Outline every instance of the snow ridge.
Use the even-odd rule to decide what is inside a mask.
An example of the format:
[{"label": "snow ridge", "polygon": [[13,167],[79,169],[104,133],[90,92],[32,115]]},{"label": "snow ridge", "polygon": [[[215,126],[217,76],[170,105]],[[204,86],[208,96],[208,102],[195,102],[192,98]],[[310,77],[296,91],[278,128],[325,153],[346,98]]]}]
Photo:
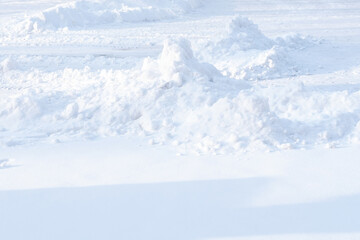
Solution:
[{"label": "snow ridge", "polygon": [[[182,38],[169,39],[164,42],[162,51],[157,58],[141,58],[129,65],[128,59],[110,59],[106,57],[85,57],[77,68],[71,64],[79,61],[77,57],[21,56],[1,56],[0,73],[1,91],[7,94],[7,98],[0,98],[0,144],[10,146],[37,141],[47,141],[58,142],[79,138],[91,139],[106,136],[112,136],[128,134],[145,136],[154,144],[171,144],[184,153],[216,154],[248,151],[299,148],[328,143],[329,147],[341,144],[358,142],[360,138],[360,95],[358,90],[350,91],[325,91],[315,92],[298,81],[294,83],[287,79],[286,87],[279,88],[271,84],[264,89],[253,80],[273,80],[289,76],[298,76],[303,70],[295,54],[307,49],[315,49],[319,44],[314,38],[297,35],[291,35],[273,40],[265,36],[253,22],[241,17],[237,17],[230,23],[228,35],[216,42],[211,42],[194,50],[189,40]],[[48,64],[50,60],[61,67],[49,72]],[[47,65],[46,69],[37,68],[37,61]],[[358,71],[354,70],[350,78],[358,75]]]},{"label": "snow ridge", "polygon": [[141,0],[137,1],[123,0],[119,1],[111,0],[99,0],[95,1],[87,0],[78,0],[73,2],[58,5],[39,13],[38,15],[30,17],[20,24],[20,28],[28,32],[35,32],[47,30],[55,30],[64,28],[69,29],[80,29],[92,27],[99,25],[127,22],[137,22],[156,21],[164,19],[174,18],[182,14],[184,14],[202,5],[200,0],[178,0],[174,1],[156,0]]},{"label": "snow ridge", "polygon": [[[196,57],[188,40],[180,38],[166,40],[162,51],[158,58],[146,58],[140,67],[121,70],[107,69],[93,70],[88,67],[82,69],[66,68],[55,72],[39,71],[24,72],[18,66],[22,64],[12,57],[2,61],[3,71],[1,82],[3,86],[12,91],[11,96],[0,99],[0,143],[9,146],[30,142],[47,140],[55,142],[78,138],[93,138],[126,134],[147,136],[153,144],[172,144],[182,153],[216,154],[260,150],[272,150],[304,147],[322,144],[336,145],[342,143],[359,141],[360,107],[360,91],[349,92],[343,91],[311,93],[313,91],[301,84],[288,83],[288,87],[279,89],[275,86],[263,89],[254,87],[251,82],[223,76],[212,64],[202,62]],[[265,78],[269,72],[249,68],[248,72],[257,78],[261,72]],[[267,60],[267,54],[272,48],[263,51]]]}]

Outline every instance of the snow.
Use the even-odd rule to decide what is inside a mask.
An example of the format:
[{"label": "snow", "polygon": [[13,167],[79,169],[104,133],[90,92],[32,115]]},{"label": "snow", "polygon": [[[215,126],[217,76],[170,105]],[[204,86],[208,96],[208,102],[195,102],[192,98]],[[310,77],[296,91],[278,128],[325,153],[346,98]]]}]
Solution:
[{"label": "snow", "polygon": [[36,16],[32,16],[25,20],[20,25],[24,30],[28,32],[48,30],[55,30],[61,28],[71,29],[72,28],[82,28],[108,24],[116,22],[131,22],[154,21],[170,18],[174,18],[179,14],[185,13],[201,5],[201,0],[191,0],[163,1],[151,1],[147,0],[139,1],[130,1],[126,0],[122,1],[115,1],[113,0],[99,1],[79,0],[71,2],[57,5],[54,7],[44,10]]},{"label": "snow", "polygon": [[233,19],[229,25],[229,33],[228,37],[222,40],[218,44],[220,48],[225,48],[229,51],[233,51],[235,52],[240,50],[259,49],[266,49],[270,48],[273,44],[272,40],[266,37],[258,28],[258,26],[248,19],[242,16],[238,16]]},{"label": "snow", "polygon": [[307,73],[306,69],[300,67],[302,63],[296,59],[296,53],[301,52],[309,48],[315,48],[322,42],[310,36],[303,36],[299,34],[292,34],[277,38],[273,40],[265,36],[260,30],[257,25],[247,18],[238,16],[230,22],[227,36],[220,40],[214,43],[209,41],[201,51],[201,56],[208,59],[220,70],[226,75],[232,78],[246,80],[263,80],[302,75]]},{"label": "snow", "polygon": [[144,0],[12,1],[0,0],[0,217],[0,239],[255,239],[359,239],[359,202],[360,82],[360,3],[354,0],[314,1],[301,0],[291,1]]},{"label": "snow", "polygon": [[[213,46],[222,56],[218,58],[210,58],[208,62],[202,62],[206,55],[196,55],[189,41],[183,38],[166,39],[158,57],[134,57],[122,59],[115,57],[72,56],[54,57],[35,55],[12,55],[4,58],[1,63],[3,91],[8,97],[0,100],[0,120],[3,129],[0,135],[0,143],[4,146],[30,143],[36,141],[65,142],[69,139],[89,139],[107,136],[128,135],[147,136],[153,144],[174,145],[181,154],[194,153],[205,154],[210,153],[221,154],[259,150],[264,151],[294,148],[307,148],[319,145],[338,145],[342,146],[359,142],[358,126],[360,121],[359,90],[344,89],[314,92],[313,88],[321,87],[323,83],[321,78],[329,75],[344,79],[341,72],[322,75],[307,75],[287,80],[288,84],[281,86],[272,85],[272,82],[283,81],[286,76],[298,77],[301,72],[293,69],[302,65],[292,61],[295,51],[312,51],[322,44],[297,35],[272,41],[264,36],[264,40],[260,40],[262,46],[264,41],[269,43],[268,49],[231,49],[245,41],[245,47],[251,41],[235,38],[225,38]],[[244,22],[251,27],[242,31],[259,34],[259,30],[248,20],[237,17],[230,24],[230,26]],[[356,81],[358,74],[355,70],[346,74],[347,81],[352,79]],[[49,60],[60,67],[48,67]],[[225,65],[230,68],[229,73],[220,66]],[[263,82],[268,86],[262,87],[259,82]],[[244,55],[250,56],[250,61]],[[101,69],[100,64],[106,67]]]},{"label": "snow", "polygon": [[14,160],[10,159],[1,159],[0,162],[0,169],[11,167],[11,162]]},{"label": "snow", "polygon": [[[356,239],[359,235],[358,219],[359,215],[359,166],[357,157],[360,152],[358,147],[337,149],[331,151],[320,149],[305,151],[287,151],[271,153],[254,153],[244,155],[240,158],[225,156],[174,156],[174,152],[164,147],[152,147],[138,139],[108,138],[102,140],[84,143],[80,142],[51,145],[24,146],[6,150],[5,154],[12,154],[16,159],[17,167],[1,169],[0,182],[0,213],[7,218],[0,218],[2,235],[14,239],[28,238],[33,239],[76,239],[83,237],[94,239],[105,237],[110,239],[123,238],[146,239],[150,237],[160,239],[258,239],[341,239]],[[15,231],[21,225],[21,231]]]}]

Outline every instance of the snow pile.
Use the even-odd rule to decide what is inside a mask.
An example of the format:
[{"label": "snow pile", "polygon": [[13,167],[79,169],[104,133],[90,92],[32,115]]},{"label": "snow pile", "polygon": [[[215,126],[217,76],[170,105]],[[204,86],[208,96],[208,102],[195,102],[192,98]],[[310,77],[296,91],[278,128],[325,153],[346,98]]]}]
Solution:
[{"label": "snow pile", "polygon": [[209,64],[205,63],[201,63],[194,57],[190,42],[184,39],[177,40],[168,40],[164,42],[164,46],[161,54],[158,60],[154,60],[148,57],[144,62],[142,69],[145,78],[150,79],[159,83],[167,86],[165,87],[182,86],[185,82],[194,81],[214,81],[214,78],[219,78],[221,75],[216,68]]},{"label": "snow pile", "polygon": [[298,51],[315,46],[319,42],[310,37],[305,37],[298,34],[287,36],[273,40],[267,37],[259,30],[258,26],[248,19],[237,15],[229,24],[227,36],[215,43],[208,43],[201,51],[201,57],[208,59],[225,75],[233,78],[245,80],[261,80],[278,78],[298,75],[304,71],[296,58],[296,51]]},{"label": "snow pile", "polygon": [[243,65],[241,69],[233,69],[230,76],[234,78],[249,80],[255,80],[274,79],[289,76],[293,76],[297,75],[299,71],[294,60],[288,55],[286,50],[281,47],[275,46],[270,49],[259,53],[254,59],[249,60],[249,62]]},{"label": "snow pile", "polygon": [[[285,88],[270,84],[265,88],[236,79],[225,77],[211,64],[202,62],[194,55],[190,42],[184,39],[165,41],[163,49],[158,58],[146,58],[140,66],[120,70],[95,68],[68,68],[51,71],[34,69],[8,68],[6,74],[2,74],[0,93],[6,97],[0,98],[0,144],[9,146],[42,140],[56,142],[79,138],[94,138],[127,134],[147,136],[154,144],[170,144],[176,146],[180,152],[213,153],[227,153],[257,150],[270,150],[296,148],[325,144],[330,147],[360,141],[360,90],[347,91],[337,90],[314,90],[302,84],[288,83]],[[4,66],[8,66],[9,62],[22,63],[15,58],[2,60]],[[265,54],[264,59],[269,59],[272,48],[261,52]],[[249,67],[249,74],[258,74],[261,69],[252,72]]]},{"label": "snow pile", "polygon": [[115,23],[130,22],[157,21],[157,20],[173,18],[179,15],[188,12],[201,5],[201,0],[177,0],[173,1],[157,0],[141,0],[137,1],[125,0],[118,1],[114,0],[99,0],[95,1],[87,0],[79,0],[72,2],[58,5],[42,12],[35,16],[30,17],[21,24],[27,32],[35,31],[50,30],[54,30],[62,28],[69,28],[67,29],[90,27],[98,25]]},{"label": "snow pile", "polygon": [[306,87],[302,84],[290,84],[288,87],[264,90],[264,94],[268,96],[270,106],[279,118],[286,120],[282,125],[285,135],[290,137],[292,146],[327,144],[331,147],[348,143],[356,142],[356,128],[360,121],[360,91],[348,92],[350,91],[322,91],[321,88],[317,91]]},{"label": "snow pile", "polygon": [[291,34],[280,37],[279,37],[274,40],[277,46],[281,46],[285,48],[292,49],[300,50],[315,46],[322,43],[322,41],[311,36],[305,36],[298,34]]},{"label": "snow pile", "polygon": [[[146,59],[141,69],[136,71],[132,70],[101,70],[93,72],[86,68],[82,70],[68,69],[58,72],[43,72],[21,75],[16,71],[11,71],[4,81],[5,85],[27,86],[28,90],[22,89],[13,93],[7,98],[0,100],[0,123],[4,128],[2,135],[7,136],[11,131],[12,139],[2,138],[2,143],[8,145],[23,143],[37,139],[65,140],[69,137],[84,137],[88,138],[129,133],[151,135],[155,143],[171,143],[202,152],[215,151],[209,142],[226,141],[222,138],[218,139],[216,134],[209,138],[206,129],[214,123],[198,114],[205,109],[212,114],[219,114],[216,109],[222,106],[217,102],[224,98],[232,99],[241,91],[248,88],[247,84],[223,77],[216,68],[209,64],[200,62],[194,57],[190,43],[185,39],[166,41],[162,52],[158,59]],[[250,120],[239,122],[243,129],[249,129]],[[255,118],[250,110],[244,110],[243,116],[249,115],[248,119]],[[254,107],[258,104],[263,105],[262,101],[255,101],[245,109]],[[38,81],[37,88],[32,87],[32,81]],[[220,128],[213,133],[218,134],[225,131]],[[204,125],[205,129],[198,130],[200,125]],[[213,119],[221,120],[221,114]],[[233,123],[229,122],[226,127],[230,127]],[[195,141],[201,145],[194,146]]]},{"label": "snow pile", "polygon": [[229,52],[234,51],[241,51],[253,49],[263,49],[263,50],[271,48],[275,44],[272,40],[268,38],[259,30],[258,26],[248,19],[240,16],[238,16],[232,20],[228,27],[228,36],[223,39],[216,44],[216,47],[222,50],[225,50]]}]

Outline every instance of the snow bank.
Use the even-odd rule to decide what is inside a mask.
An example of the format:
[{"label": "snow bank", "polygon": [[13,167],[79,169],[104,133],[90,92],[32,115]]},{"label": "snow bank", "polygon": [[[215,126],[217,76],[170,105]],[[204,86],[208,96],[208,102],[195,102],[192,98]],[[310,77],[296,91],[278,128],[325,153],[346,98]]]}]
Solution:
[{"label": "snow bank", "polygon": [[35,16],[30,17],[21,24],[26,31],[30,31],[55,30],[61,28],[69,28],[67,29],[91,27],[97,25],[127,22],[135,22],[154,21],[172,18],[190,11],[195,8],[199,7],[201,4],[201,0],[177,0],[173,1],[157,0],[141,0],[137,1],[125,0],[118,1],[114,0],[99,0],[95,1],[87,0],[80,0],[72,2],[58,5],[42,12]]},{"label": "snow bank", "polygon": [[[127,134],[145,136],[154,144],[172,144],[183,153],[227,153],[258,150],[269,150],[297,148],[326,144],[330,147],[359,141],[360,137],[360,90],[345,91],[333,89],[327,89],[316,91],[300,83],[287,82],[285,88],[270,84],[265,88],[237,79],[227,77],[211,64],[202,62],[194,54],[190,42],[184,39],[165,40],[163,49],[158,58],[146,58],[140,66],[136,65],[119,70],[88,67],[94,65],[107,65],[108,60],[104,58],[90,58],[84,62],[87,66],[82,68],[70,66],[52,71],[29,68],[12,68],[10,62],[22,65],[22,57],[8,58],[2,61],[2,66],[7,66],[6,74],[1,75],[1,94],[6,97],[0,98],[0,144],[9,146],[36,141],[46,141],[59,142],[71,139],[94,138]],[[278,71],[271,72],[274,68],[287,69],[289,65],[284,61],[288,53],[284,47],[279,50],[276,44],[270,48],[256,53],[253,62],[247,62],[238,74],[248,74],[240,78],[247,79],[265,78],[270,76],[277,77]],[[255,50],[246,50],[241,53],[252,55]],[[43,55],[41,62],[48,63],[47,57]],[[358,73],[354,71],[353,75],[346,78],[356,77]],[[274,64],[286,64],[274,67]],[[343,77],[341,72],[338,77]]]},{"label": "snow bank", "polygon": [[296,51],[300,51],[317,45],[320,42],[310,36],[302,36],[298,34],[294,34],[283,37],[279,37],[274,40],[267,37],[259,30],[258,26],[248,19],[237,15],[230,23],[228,27],[228,34],[222,39],[214,43],[211,42],[201,49],[201,57],[208,59],[225,75],[233,78],[245,80],[261,80],[278,78],[298,75],[306,72],[306,69],[301,69],[301,65],[296,57]]}]

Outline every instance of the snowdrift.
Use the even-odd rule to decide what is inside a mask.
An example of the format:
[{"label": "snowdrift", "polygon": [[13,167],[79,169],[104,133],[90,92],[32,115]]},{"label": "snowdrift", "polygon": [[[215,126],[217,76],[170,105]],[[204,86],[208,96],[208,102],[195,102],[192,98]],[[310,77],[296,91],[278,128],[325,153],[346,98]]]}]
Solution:
[{"label": "snowdrift", "polygon": [[163,19],[175,18],[180,15],[188,12],[201,5],[201,0],[177,0],[173,1],[157,0],[137,0],[139,1],[123,0],[119,1],[113,0],[99,0],[95,1],[87,0],[80,0],[72,2],[58,5],[42,12],[35,16],[30,17],[24,21],[21,25],[27,32],[49,30],[56,30],[61,28],[74,29],[80,29],[100,25],[127,22],[134,22],[155,21]]}]

